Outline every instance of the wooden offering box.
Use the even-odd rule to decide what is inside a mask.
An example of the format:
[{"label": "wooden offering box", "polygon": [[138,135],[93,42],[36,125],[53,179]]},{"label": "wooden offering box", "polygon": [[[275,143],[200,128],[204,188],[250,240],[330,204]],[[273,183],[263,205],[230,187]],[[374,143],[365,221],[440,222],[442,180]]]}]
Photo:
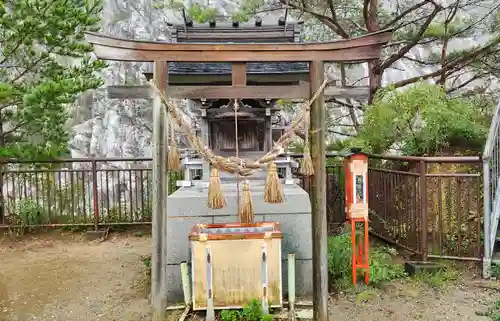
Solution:
[{"label": "wooden offering box", "polygon": [[241,308],[256,299],[272,307],[282,307],[281,242],[282,238],[279,223],[271,222],[261,222],[252,224],[198,224],[194,226],[190,235],[192,258],[193,310],[204,310],[208,307],[218,309]]}]

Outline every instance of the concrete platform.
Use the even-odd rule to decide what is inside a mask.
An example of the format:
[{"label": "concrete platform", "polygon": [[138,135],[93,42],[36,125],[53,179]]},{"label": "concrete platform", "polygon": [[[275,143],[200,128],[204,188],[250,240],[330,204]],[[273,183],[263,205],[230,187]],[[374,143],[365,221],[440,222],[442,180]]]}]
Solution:
[{"label": "concrete platform", "polygon": [[[311,208],[309,196],[303,189],[296,185],[282,185],[285,196],[285,204],[268,204],[264,202],[264,181],[251,181],[250,186],[255,216],[255,221],[276,221],[280,223],[284,237],[282,242],[283,276],[283,284],[285,292],[287,291],[287,267],[286,260],[289,253],[296,253],[296,294],[302,296],[309,296],[312,292],[312,244],[311,221]],[[222,188],[227,201],[227,206],[218,210],[212,210],[206,206],[208,193],[207,189],[199,186],[187,187],[182,187],[168,197],[168,205],[167,209],[168,223],[167,235],[168,239],[168,296],[170,301],[181,301],[183,297],[179,264],[184,261],[190,262],[190,249],[188,237],[190,230],[195,224],[202,223],[208,224],[237,222],[237,191],[235,183],[223,183]]]}]

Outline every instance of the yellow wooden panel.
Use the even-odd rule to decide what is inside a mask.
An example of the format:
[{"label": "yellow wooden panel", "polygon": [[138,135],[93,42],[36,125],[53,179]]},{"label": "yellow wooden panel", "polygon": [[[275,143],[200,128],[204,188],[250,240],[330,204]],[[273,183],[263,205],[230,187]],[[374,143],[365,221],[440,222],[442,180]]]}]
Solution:
[{"label": "yellow wooden panel", "polygon": [[193,256],[193,308],[197,310],[206,308],[206,291],[207,287],[206,280],[206,246],[210,246],[212,257],[213,302],[215,308],[242,307],[253,299],[262,299],[261,246],[263,242],[267,242],[268,286],[268,298],[272,306],[282,306],[281,257],[281,239],[248,239],[246,240],[229,240],[198,242],[192,242]]}]

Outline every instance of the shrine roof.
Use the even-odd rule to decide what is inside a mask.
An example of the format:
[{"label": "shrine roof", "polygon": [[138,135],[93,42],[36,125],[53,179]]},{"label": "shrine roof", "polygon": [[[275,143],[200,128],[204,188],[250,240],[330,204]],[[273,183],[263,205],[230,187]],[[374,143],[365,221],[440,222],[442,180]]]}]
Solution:
[{"label": "shrine roof", "polygon": [[[282,43],[291,43],[298,42],[302,23],[285,23],[282,17],[273,24],[264,24],[258,25],[255,23],[221,24],[217,23],[214,27],[209,24],[196,24],[192,23],[188,26],[183,24],[174,26],[173,35],[176,42],[181,43]],[[169,62],[168,74],[183,75],[231,75],[231,63],[201,63]],[[305,73],[309,73],[309,64],[306,62],[249,62],[247,65],[247,74],[262,75],[268,74]]]},{"label": "shrine roof", "polygon": [[[231,63],[196,63],[174,62],[170,62],[168,70],[169,74],[184,75],[230,75],[232,70]],[[247,62],[247,74],[267,74],[308,73],[309,69],[309,64],[306,62],[287,62],[289,63],[271,62],[262,63],[254,62]]]}]

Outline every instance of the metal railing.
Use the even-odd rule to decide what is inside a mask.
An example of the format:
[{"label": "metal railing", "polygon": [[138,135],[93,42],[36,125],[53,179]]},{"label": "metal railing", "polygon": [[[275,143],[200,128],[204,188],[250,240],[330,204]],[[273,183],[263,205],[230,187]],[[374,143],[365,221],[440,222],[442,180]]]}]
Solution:
[{"label": "metal railing", "polygon": [[[476,157],[406,157],[373,155],[370,161],[368,182],[369,186],[370,225],[372,233],[385,240],[421,256],[477,259],[482,257],[481,223],[482,217],[480,159]],[[14,161],[4,164],[1,176],[3,180],[2,190],[4,215],[0,217],[0,228],[78,226],[96,227],[106,225],[151,224],[151,158],[95,158],[91,159],[67,159],[42,162]],[[345,201],[344,170],[341,157],[334,153],[329,153],[327,163],[327,204],[328,226],[330,234],[335,234],[345,221]],[[295,168],[292,175],[306,191],[310,192],[311,180],[298,174]],[[177,190],[176,181],[182,179],[180,174],[169,174],[169,192]],[[301,155],[289,155],[297,159]]]},{"label": "metal railing", "polygon": [[500,218],[500,194],[499,190],[500,178],[500,101],[497,106],[494,114],[483,154],[484,197],[484,230],[485,234],[484,247],[484,256],[485,264],[483,274],[487,276],[495,246],[495,239],[497,234],[498,222]]},{"label": "metal railing", "polygon": [[482,214],[481,193],[481,163],[479,157],[438,157],[372,156],[369,172],[369,202],[372,233],[417,255],[424,260],[428,257],[456,258],[476,260],[482,256],[481,239],[482,230],[481,223]]}]

